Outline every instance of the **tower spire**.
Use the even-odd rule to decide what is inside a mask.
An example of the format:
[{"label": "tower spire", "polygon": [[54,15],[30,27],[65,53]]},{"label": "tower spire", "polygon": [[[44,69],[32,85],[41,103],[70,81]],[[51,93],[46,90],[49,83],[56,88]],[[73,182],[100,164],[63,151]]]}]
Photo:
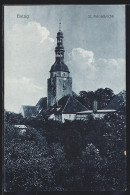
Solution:
[{"label": "tower spire", "polygon": [[57,38],[56,36],[57,40],[57,45],[55,49],[56,59],[56,61],[62,60],[63,62],[64,58],[64,52],[65,52],[63,44],[63,34],[61,30],[61,21],[60,19],[59,26],[59,32],[57,34]]},{"label": "tower spire", "polygon": [[59,31],[61,31],[61,20],[59,20]]}]

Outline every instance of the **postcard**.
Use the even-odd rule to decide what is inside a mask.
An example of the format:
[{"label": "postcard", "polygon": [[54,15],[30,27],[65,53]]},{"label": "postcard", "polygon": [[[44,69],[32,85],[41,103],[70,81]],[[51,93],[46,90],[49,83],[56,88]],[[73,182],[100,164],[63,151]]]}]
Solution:
[{"label": "postcard", "polygon": [[125,16],[125,5],[5,5],[4,8],[4,188],[4,192],[33,192],[56,191],[127,191],[126,172],[126,158],[127,154],[126,147],[126,67]]}]

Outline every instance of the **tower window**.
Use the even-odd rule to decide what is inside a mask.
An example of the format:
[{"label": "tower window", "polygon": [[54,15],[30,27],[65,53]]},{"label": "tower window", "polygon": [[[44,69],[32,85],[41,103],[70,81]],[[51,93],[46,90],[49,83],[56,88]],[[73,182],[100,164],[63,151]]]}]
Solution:
[{"label": "tower window", "polygon": [[64,81],[63,84],[63,89],[66,89],[66,86]]}]

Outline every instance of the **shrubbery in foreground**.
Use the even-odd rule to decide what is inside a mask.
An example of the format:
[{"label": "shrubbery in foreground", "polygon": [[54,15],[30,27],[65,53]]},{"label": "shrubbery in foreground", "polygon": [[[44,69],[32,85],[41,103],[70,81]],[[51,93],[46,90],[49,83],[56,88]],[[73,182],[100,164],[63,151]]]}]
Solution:
[{"label": "shrubbery in foreground", "polygon": [[[94,120],[91,118],[88,122],[76,121],[71,122],[67,121],[63,124],[55,121],[43,121],[40,119],[24,119],[20,116],[13,114],[13,115],[6,113],[5,118],[4,156],[5,184],[5,191],[73,191],[77,190],[82,191],[96,190],[100,191],[104,190],[108,191],[117,190],[125,190],[126,186],[126,161],[124,153],[126,149],[125,131],[125,118],[124,114],[107,115],[104,120]],[[19,130],[14,127],[15,124],[25,124],[27,127],[26,133],[19,134]]]}]

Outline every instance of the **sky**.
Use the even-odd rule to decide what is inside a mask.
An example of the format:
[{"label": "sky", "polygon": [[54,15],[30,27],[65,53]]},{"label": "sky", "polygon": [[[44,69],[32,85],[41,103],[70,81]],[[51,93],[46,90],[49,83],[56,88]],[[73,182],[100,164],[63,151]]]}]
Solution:
[{"label": "sky", "polygon": [[[55,61],[56,34],[59,30],[59,22],[61,19],[61,29],[64,35],[65,60],[64,60],[68,67],[72,78],[72,85],[73,91],[79,94],[79,92],[83,90],[88,91],[94,91],[100,88],[111,88],[114,92],[116,94],[126,89],[126,78],[125,71],[126,73],[125,50],[125,5],[48,5],[38,6],[5,6],[4,9],[4,106],[6,110],[18,113],[20,110],[21,105],[36,105],[40,98],[47,96],[47,80],[50,76],[49,73],[51,67]],[[30,18],[20,18],[19,15],[28,15]]]}]

